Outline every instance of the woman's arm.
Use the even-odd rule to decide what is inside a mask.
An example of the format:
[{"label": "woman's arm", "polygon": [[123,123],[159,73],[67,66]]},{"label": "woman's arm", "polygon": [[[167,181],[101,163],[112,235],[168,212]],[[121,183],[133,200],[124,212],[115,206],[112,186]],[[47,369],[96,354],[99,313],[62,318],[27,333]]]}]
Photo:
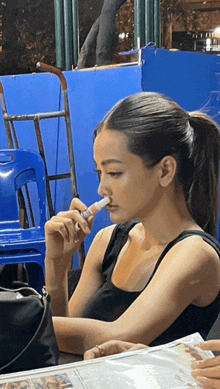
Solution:
[{"label": "woman's arm", "polygon": [[111,237],[113,230],[115,226],[112,225],[98,232],[93,241],[88,252],[83,268],[83,270],[78,284],[69,302],[69,317],[81,317],[82,314],[87,304],[91,298],[95,293],[101,286],[103,282],[103,278],[102,267],[104,255]]},{"label": "woman's arm", "polygon": [[[71,265],[73,255],[77,250],[85,237],[90,231],[93,220],[93,216],[86,220],[81,216],[80,212],[88,208],[78,199],[73,199],[69,211],[65,212],[61,212],[56,216],[52,217],[45,225],[46,246],[46,256],[45,260],[46,276],[46,287],[51,296],[52,306],[52,311],[54,316],[69,316],[68,303],[68,271]],[[106,247],[111,234],[111,227],[103,233],[98,233],[91,247],[89,255],[85,262],[85,271],[83,270],[79,287],[76,292],[76,297],[71,299],[70,307],[71,315],[74,315],[74,309],[78,309],[75,315],[80,317],[80,306],[86,303],[83,297],[88,300],[88,296],[92,294],[100,286],[101,280],[101,265]],[[90,283],[86,282],[90,271]],[[77,304],[73,305],[76,300]]]},{"label": "woman's arm", "polygon": [[168,328],[178,317],[189,304],[193,303],[201,306],[205,306],[212,302],[219,292],[220,284],[219,258],[214,249],[200,238],[192,236],[178,243],[167,253],[153,278],[148,286],[132,304],[116,321],[108,323],[97,320],[88,319],[54,318],[54,324],[59,346],[62,351],[77,353],[82,354],[87,350],[97,345],[113,339],[136,343],[149,344]]},{"label": "woman's arm", "polygon": [[194,304],[201,307],[209,305],[218,295],[220,288],[220,275],[219,256],[213,248],[200,237],[196,236],[191,236],[177,243],[166,255],[157,270],[153,278],[146,289],[142,293],[117,321],[121,329],[124,328],[123,334],[119,333],[118,339],[138,343],[149,344],[161,334],[177,319],[187,306]]}]

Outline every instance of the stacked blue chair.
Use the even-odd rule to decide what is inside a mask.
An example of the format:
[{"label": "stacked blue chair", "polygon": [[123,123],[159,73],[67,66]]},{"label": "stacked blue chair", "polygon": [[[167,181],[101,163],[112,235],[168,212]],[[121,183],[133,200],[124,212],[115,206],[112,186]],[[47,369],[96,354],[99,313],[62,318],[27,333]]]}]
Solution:
[{"label": "stacked blue chair", "polygon": [[39,274],[31,274],[31,279],[35,280],[33,286],[40,292],[44,283],[45,238],[44,227],[47,218],[46,203],[46,179],[44,163],[40,155],[32,151],[19,149],[13,150],[8,149],[4,150],[0,150],[0,265],[17,264],[21,263],[26,264],[27,268],[32,263],[39,264],[34,269],[39,269]]}]

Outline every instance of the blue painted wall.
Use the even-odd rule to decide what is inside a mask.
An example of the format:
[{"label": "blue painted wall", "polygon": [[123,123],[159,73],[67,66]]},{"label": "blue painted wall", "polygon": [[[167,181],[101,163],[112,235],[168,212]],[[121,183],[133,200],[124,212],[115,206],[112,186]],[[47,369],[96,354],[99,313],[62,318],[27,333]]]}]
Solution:
[{"label": "blue painted wall", "polygon": [[200,53],[163,50],[150,47],[143,51],[142,57],[143,59],[143,74],[142,87],[144,91],[151,91],[160,92],[171,98],[182,106],[185,110],[190,111],[200,109],[209,102],[213,98],[213,94],[219,94],[220,58],[216,55],[212,55]]}]

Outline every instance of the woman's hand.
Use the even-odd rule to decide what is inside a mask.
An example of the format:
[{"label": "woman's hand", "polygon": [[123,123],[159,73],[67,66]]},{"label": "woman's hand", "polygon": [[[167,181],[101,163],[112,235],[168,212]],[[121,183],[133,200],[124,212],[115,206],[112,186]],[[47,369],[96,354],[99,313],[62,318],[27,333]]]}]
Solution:
[{"label": "woman's hand", "polygon": [[[55,216],[52,217],[45,225],[46,249],[46,258],[50,260],[62,259],[62,266],[66,262],[64,261],[69,262],[74,254],[78,249],[81,243],[84,239],[86,235],[90,233],[90,231],[94,217],[91,216],[90,218],[86,220],[81,216],[81,212],[87,209],[86,205],[81,202],[78,198],[74,198],[71,203],[69,211],[64,212],[60,212]],[[66,263],[67,267],[70,263]]]},{"label": "woman's hand", "polygon": [[[192,374],[197,381],[205,388],[220,389],[220,355],[213,358],[203,360],[192,363]],[[220,351],[220,340],[210,340],[203,343],[200,343],[195,346],[205,350],[216,351]]]},{"label": "woman's hand", "polygon": [[84,360],[94,359],[99,357],[111,355],[127,351],[131,351],[141,349],[143,349],[149,347],[143,344],[138,344],[122,341],[116,340],[112,340],[107,342],[106,342],[91,349],[86,351],[84,354]]}]

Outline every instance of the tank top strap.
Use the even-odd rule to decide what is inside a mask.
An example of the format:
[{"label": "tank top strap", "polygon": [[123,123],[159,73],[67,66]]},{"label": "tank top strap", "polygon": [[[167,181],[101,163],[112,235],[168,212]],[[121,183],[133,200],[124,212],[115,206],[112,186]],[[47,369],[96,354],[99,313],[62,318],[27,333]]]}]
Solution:
[{"label": "tank top strap", "polygon": [[119,254],[128,237],[129,231],[139,222],[135,220],[128,222],[116,225],[113,231],[103,259],[103,272],[105,272],[112,264],[112,268],[116,262]]},{"label": "tank top strap", "polygon": [[169,243],[159,257],[154,269],[153,273],[152,273],[150,278],[148,281],[146,287],[152,279],[158,268],[163,259],[168,252],[175,244],[188,237],[193,235],[197,235],[202,237],[204,241],[210,244],[216,251],[220,258],[220,245],[218,241],[214,237],[207,233],[203,231],[195,230],[187,230],[179,234],[174,240]]}]

